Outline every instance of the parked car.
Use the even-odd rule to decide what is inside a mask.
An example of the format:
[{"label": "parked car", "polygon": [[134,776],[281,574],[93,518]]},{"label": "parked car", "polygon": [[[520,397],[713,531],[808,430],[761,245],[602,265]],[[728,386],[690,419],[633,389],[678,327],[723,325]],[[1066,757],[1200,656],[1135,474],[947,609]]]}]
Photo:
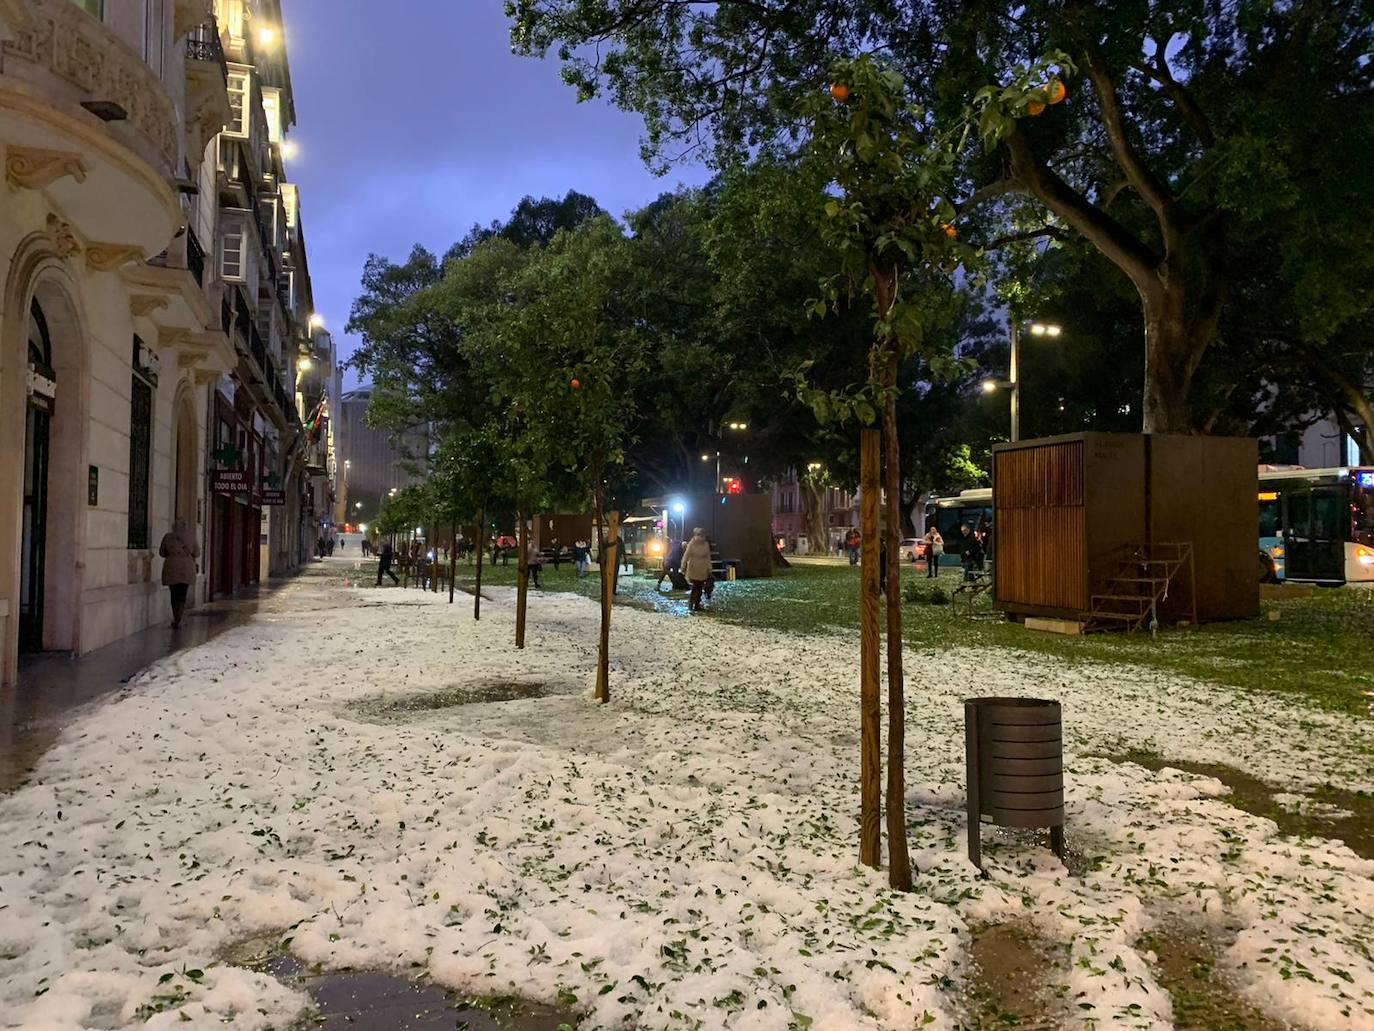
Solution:
[{"label": "parked car", "polygon": [[906,561],[914,563],[925,557],[926,543],[923,538],[907,538],[901,540],[899,544],[899,552]]}]

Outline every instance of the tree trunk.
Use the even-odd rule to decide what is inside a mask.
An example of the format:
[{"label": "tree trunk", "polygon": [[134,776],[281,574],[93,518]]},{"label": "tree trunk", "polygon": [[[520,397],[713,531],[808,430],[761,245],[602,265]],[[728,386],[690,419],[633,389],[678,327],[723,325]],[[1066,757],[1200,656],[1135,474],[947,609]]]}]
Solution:
[{"label": "tree trunk", "polygon": [[889,388],[883,407],[882,433],[885,450],[885,497],[887,524],[885,543],[887,558],[886,608],[888,702],[888,735],[886,809],[889,857],[889,884],[894,890],[909,891],[913,887],[905,826],[904,749],[904,698],[900,539],[902,522],[901,513],[900,449],[897,428],[895,387],[896,353],[889,361],[885,386]]},{"label": "tree trunk", "polygon": [[826,488],[813,480],[808,475],[801,478],[800,489],[804,518],[807,530],[810,552],[814,554],[826,554],[829,550],[829,537],[824,504]]},{"label": "tree trunk", "polygon": [[523,649],[525,644],[526,614],[528,582],[528,530],[525,506],[517,506],[517,518],[518,522],[517,537],[519,552],[517,559],[517,600],[515,630],[515,642],[517,649]]},{"label": "tree trunk", "polygon": [[475,544],[476,556],[474,601],[474,620],[480,620],[481,583],[482,563],[485,529],[485,511],[483,507],[478,513],[478,524]]},{"label": "tree trunk", "polygon": [[878,507],[880,491],[880,432],[876,429],[863,429],[861,433],[860,533],[861,537],[860,598],[860,695],[861,763],[860,862],[877,869],[881,863],[880,826],[880,775],[881,759],[879,682],[878,567]]},{"label": "tree trunk", "polygon": [[607,536],[601,496],[598,491],[598,552],[604,560],[600,563],[601,585],[601,613],[596,680],[594,695],[595,700],[603,704],[609,702],[609,643],[613,597],[614,571],[618,556],[613,545],[618,531],[618,511],[609,512],[609,541]]},{"label": "tree trunk", "polygon": [[1159,298],[1143,297],[1145,333],[1145,359],[1142,428],[1145,433],[1190,434],[1193,430],[1188,401],[1195,366],[1188,324],[1181,310],[1182,298],[1173,295],[1182,291],[1161,289]]},{"label": "tree trunk", "polygon": [[457,550],[456,541],[458,530],[458,524],[454,522],[451,528],[449,573],[449,603],[453,604],[455,591]]}]

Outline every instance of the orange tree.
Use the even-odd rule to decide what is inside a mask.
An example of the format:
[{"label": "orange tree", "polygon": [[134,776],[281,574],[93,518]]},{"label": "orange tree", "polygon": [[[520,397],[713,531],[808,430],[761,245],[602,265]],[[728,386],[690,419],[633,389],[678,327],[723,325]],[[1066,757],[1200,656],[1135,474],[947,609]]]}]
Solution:
[{"label": "orange tree", "polygon": [[[822,318],[860,293],[871,299],[875,318],[864,382],[843,391],[802,390],[820,420],[860,422],[861,529],[863,558],[860,599],[861,679],[861,862],[880,865],[880,746],[878,586],[880,549],[887,557],[886,612],[888,707],[887,817],[890,884],[904,891],[912,886],[904,819],[904,696],[900,597],[901,463],[897,422],[898,370],[912,357],[921,356],[936,374],[952,372],[956,360],[941,344],[946,339],[925,333],[939,295],[951,292],[955,269],[975,253],[958,242],[948,195],[964,133],[945,134],[932,127],[926,111],[908,101],[904,79],[894,68],[865,57],[833,65],[830,88],[811,97],[805,106],[810,117],[806,162],[823,170],[814,180],[827,184],[827,195],[816,202],[824,210],[823,231],[840,264],[836,273],[824,280],[813,310]],[[885,501],[885,535],[880,545],[877,505],[881,494]]]}]

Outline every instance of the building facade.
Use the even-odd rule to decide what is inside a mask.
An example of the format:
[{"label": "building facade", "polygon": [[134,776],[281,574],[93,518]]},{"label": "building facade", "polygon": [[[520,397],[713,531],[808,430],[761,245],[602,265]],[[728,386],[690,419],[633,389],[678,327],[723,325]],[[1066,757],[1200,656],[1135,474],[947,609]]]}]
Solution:
[{"label": "building facade", "polygon": [[174,523],[183,521],[203,549],[192,605],[301,562],[304,522],[318,516],[309,473],[319,454],[307,447],[295,371],[316,347],[298,201],[282,167],[283,135],[294,119],[279,8],[272,0],[0,0],[0,129],[8,191],[0,213],[0,460],[0,680],[13,680],[21,651],[83,653],[168,619],[157,546]]},{"label": "building facade", "polygon": [[402,488],[421,482],[416,462],[423,459],[428,449],[428,436],[421,429],[398,439],[388,430],[371,427],[365,418],[372,396],[372,388],[365,385],[341,395],[338,432],[345,465],[341,473],[341,494],[336,516],[338,523],[358,524],[375,520],[384,498]]},{"label": "building facade", "polygon": [[[798,554],[835,553],[848,531],[858,526],[858,493],[831,486],[812,487],[794,470],[790,470],[772,484],[772,528],[774,539],[782,541],[783,550]],[[815,506],[819,524],[825,527],[825,540],[816,540],[807,516],[807,504]]]},{"label": "building facade", "polygon": [[1317,419],[1302,430],[1259,439],[1261,460],[1269,464],[1301,466],[1307,468],[1325,468],[1345,466],[1358,466],[1360,462],[1359,449],[1354,439],[1344,432],[1333,417]]}]

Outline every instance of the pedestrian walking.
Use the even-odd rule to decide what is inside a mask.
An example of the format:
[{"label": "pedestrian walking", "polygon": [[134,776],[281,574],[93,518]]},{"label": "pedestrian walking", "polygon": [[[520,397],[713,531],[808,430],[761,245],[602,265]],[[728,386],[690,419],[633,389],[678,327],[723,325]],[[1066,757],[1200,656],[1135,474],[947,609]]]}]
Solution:
[{"label": "pedestrian walking", "polygon": [[575,542],[572,551],[572,557],[576,570],[578,578],[585,576],[586,568],[590,558],[590,549],[586,541],[580,539]]},{"label": "pedestrian walking", "polygon": [[712,577],[712,566],[711,549],[703,528],[698,527],[693,530],[691,538],[684,548],[681,557],[681,571],[690,584],[689,612],[702,611],[701,600],[707,583]]},{"label": "pedestrian walking", "polygon": [[966,583],[975,580],[983,571],[984,554],[982,543],[969,524],[964,524],[961,529],[961,563],[964,574],[963,578]]},{"label": "pedestrian walking", "polygon": [[674,589],[679,589],[687,583],[681,572],[681,564],[686,542],[674,541],[666,556],[664,566],[656,584],[656,590],[661,589],[661,584],[665,578],[669,579]]},{"label": "pedestrian walking", "polygon": [[563,548],[558,538],[554,538],[551,543],[552,561],[556,573],[560,568],[560,564],[564,557],[563,552]]},{"label": "pedestrian walking", "polygon": [[925,546],[926,572],[927,578],[936,578],[938,574],[939,562],[944,550],[944,540],[936,527],[932,526],[925,535]]},{"label": "pedestrian walking", "polygon": [[200,555],[200,548],[184,519],[177,519],[160,543],[159,554],[164,560],[161,578],[161,583],[169,588],[172,613],[172,629],[180,628],[190,586],[194,583],[198,569],[196,561]]},{"label": "pedestrian walking", "polygon": [[543,555],[534,542],[530,540],[527,552],[527,567],[529,575],[532,579],[535,587],[542,589],[540,581],[540,574],[543,564]]},{"label": "pedestrian walking", "polygon": [[851,529],[847,534],[844,540],[845,548],[848,553],[849,559],[849,564],[852,566],[858,564],[860,555],[861,539],[859,532],[855,529]]},{"label": "pedestrian walking", "polygon": [[399,585],[400,580],[392,569],[392,563],[394,554],[392,546],[389,540],[384,540],[381,545],[379,553],[379,561],[376,586],[382,586],[382,578],[385,574],[390,576],[394,584]]}]

